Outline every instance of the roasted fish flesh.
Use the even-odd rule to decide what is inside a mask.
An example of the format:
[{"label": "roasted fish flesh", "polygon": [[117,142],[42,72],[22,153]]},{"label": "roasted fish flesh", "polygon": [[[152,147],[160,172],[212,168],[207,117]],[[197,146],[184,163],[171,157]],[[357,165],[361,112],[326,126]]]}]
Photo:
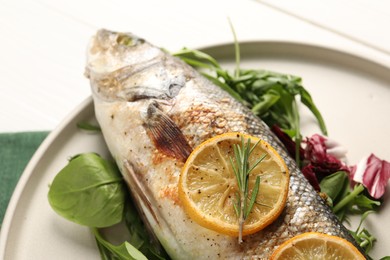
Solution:
[{"label": "roasted fish flesh", "polygon": [[[91,40],[87,55],[86,76],[89,78],[92,90],[96,117],[101,127],[105,140],[146,220],[165,249],[172,259],[229,259],[246,258],[267,259],[276,247],[288,239],[304,232],[315,231],[338,236],[354,241],[348,232],[306,180],[293,161],[288,155],[280,142],[265,124],[249,110],[225,92],[200,75],[196,70],[161,49],[130,33],[118,33],[100,29]],[[276,221],[262,231],[245,237],[244,242],[240,245],[235,237],[226,236],[205,228],[192,221],[183,209],[178,194],[178,182],[181,168],[194,147],[213,136],[232,131],[242,132],[259,137],[272,145],[280,154],[288,166],[290,173],[290,187],[287,203],[283,212]]]}]

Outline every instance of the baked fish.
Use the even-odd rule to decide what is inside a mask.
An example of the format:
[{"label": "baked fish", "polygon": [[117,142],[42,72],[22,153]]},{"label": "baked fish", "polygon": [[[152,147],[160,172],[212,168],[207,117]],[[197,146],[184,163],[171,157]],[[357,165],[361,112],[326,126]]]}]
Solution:
[{"label": "baked fish", "polygon": [[[339,236],[353,242],[352,237],[306,180],[280,142],[265,124],[248,109],[218,87],[213,84],[188,65],[157,47],[138,37],[129,33],[118,33],[100,29],[92,39],[88,48],[86,73],[91,85],[96,116],[109,149],[141,210],[143,217],[172,259],[231,259],[244,258],[267,259],[276,247],[288,239],[301,233],[314,231]],[[227,236],[205,228],[192,221],[185,212],[178,196],[178,183],[181,168],[194,147],[213,136],[227,132],[240,132],[259,137],[272,145],[286,162],[290,172],[290,185],[287,203],[284,210],[277,220],[260,232],[245,237],[244,243],[239,244],[236,237]]]}]

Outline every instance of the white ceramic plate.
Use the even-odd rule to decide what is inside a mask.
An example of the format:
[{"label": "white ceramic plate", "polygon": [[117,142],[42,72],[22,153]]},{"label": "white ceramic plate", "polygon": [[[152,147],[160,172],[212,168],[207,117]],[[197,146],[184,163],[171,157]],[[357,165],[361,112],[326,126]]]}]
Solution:
[{"label": "white ceramic plate", "polygon": [[[296,43],[280,42],[253,42],[241,44],[242,57],[241,66],[248,68],[262,68],[301,76],[304,80],[304,85],[310,92],[323,115],[327,124],[330,137],[342,142],[349,150],[348,157],[351,163],[355,163],[362,157],[371,152],[390,161],[389,135],[390,125],[387,114],[390,109],[390,68],[375,63],[346,53],[319,47]],[[48,186],[58,171],[67,164],[67,158],[78,153],[94,151],[108,158],[108,151],[100,134],[90,135],[76,128],[76,122],[95,119],[92,102],[89,98],[74,110],[55,131],[51,133],[38,150],[28,165],[19,182],[12,197],[3,222],[0,240],[0,259],[99,259],[99,254],[93,237],[87,228],[72,223],[58,216],[50,207],[47,200]],[[380,214],[370,216],[366,225],[379,240],[372,255],[375,259],[390,253],[386,246],[390,241],[390,225],[388,221],[390,214],[390,195],[387,191],[386,202]],[[231,44],[209,48],[206,50],[230,68],[234,68],[234,50]],[[307,113],[303,118],[303,131],[308,135],[319,131],[315,124],[312,116]]]}]

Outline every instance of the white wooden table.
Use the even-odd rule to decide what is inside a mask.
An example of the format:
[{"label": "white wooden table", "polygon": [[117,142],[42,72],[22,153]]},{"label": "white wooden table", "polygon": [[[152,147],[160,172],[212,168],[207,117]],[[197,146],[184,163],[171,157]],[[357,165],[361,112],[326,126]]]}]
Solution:
[{"label": "white wooden table", "polygon": [[211,0],[186,1],[180,0],[144,0],[140,1],[126,0],[102,1],[86,0],[82,1],[70,0],[51,1],[47,0],[0,0],[0,132],[39,130],[53,130],[73,108],[90,95],[89,85],[83,75],[85,59],[85,49],[90,36],[99,28],[133,32],[158,45],[173,51],[180,49],[184,46],[194,48],[232,41],[232,35],[228,23],[228,17],[232,21],[240,41],[251,40],[276,40],[311,43],[343,50],[365,56],[384,64],[390,65],[390,35],[388,31],[390,23],[390,3],[385,0],[370,1],[366,0],[351,1],[345,0],[331,0],[326,2],[318,0]]}]

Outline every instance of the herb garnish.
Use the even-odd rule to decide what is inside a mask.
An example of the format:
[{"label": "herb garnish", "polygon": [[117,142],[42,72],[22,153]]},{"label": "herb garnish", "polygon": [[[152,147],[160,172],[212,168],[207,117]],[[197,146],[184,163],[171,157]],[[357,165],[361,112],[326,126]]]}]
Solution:
[{"label": "herb garnish", "polygon": [[94,132],[100,132],[101,130],[100,126],[95,124],[94,124],[84,121],[80,122],[78,122],[77,125],[78,128],[84,130]]},{"label": "herb garnish", "polygon": [[[320,129],[323,135],[327,135],[327,131],[325,123],[322,116],[309,93],[302,85],[302,79],[297,76],[290,75],[259,69],[243,69],[237,64],[240,60],[238,44],[236,40],[235,44],[236,66],[236,70],[232,73],[222,68],[216,59],[206,53],[197,50],[193,50],[185,48],[180,51],[173,54],[178,57],[191,66],[197,69],[204,76],[216,85],[220,87],[237,100],[248,107],[270,127],[277,127],[295,142],[295,160],[300,168],[302,167],[301,148],[300,118],[298,108],[298,100],[311,111],[317,120]],[[321,184],[332,190],[332,195],[327,198],[335,208],[335,213],[342,222],[347,221],[346,217],[351,214],[362,214],[362,222],[366,217],[367,210],[372,210],[378,207],[379,203],[366,197],[360,187],[353,191],[351,196],[349,190],[349,181],[347,180],[346,173],[337,172],[332,180],[326,178]],[[375,240],[365,228],[364,230],[350,231],[358,243],[365,249],[367,254],[372,247],[372,245]],[[333,184],[327,186],[326,182],[332,182]],[[332,187],[336,179],[337,185]],[[360,243],[361,240],[369,242]],[[336,206],[340,202],[342,203]]]},{"label": "herb garnish", "polygon": [[[283,74],[259,69],[255,70],[251,69],[242,69],[236,63],[236,69],[233,74],[222,68],[218,62],[211,56],[201,51],[184,48],[180,51],[173,54],[174,56],[178,57],[188,64],[199,70],[201,74],[230,94],[234,98],[251,109],[253,113],[261,118],[265,123],[271,127],[277,125],[286,133],[296,141],[296,150],[299,149],[301,140],[300,125],[300,118],[298,108],[298,101],[297,97],[299,97],[302,104],[306,106],[313,114],[317,120],[322,133],[326,135],[327,131],[323,118],[307,90],[302,85],[302,79],[296,76]],[[298,151],[295,158],[298,165],[300,160]],[[236,43],[235,48],[237,53],[238,46]],[[236,58],[237,63],[240,58]],[[236,56],[240,54],[236,53]]]},{"label": "herb garnish", "polygon": [[251,141],[250,137],[245,144],[244,136],[241,136],[241,145],[237,144],[233,145],[235,160],[234,164],[232,157],[230,160],[237,182],[238,187],[237,200],[237,204],[234,204],[234,206],[236,213],[239,218],[239,237],[238,239],[239,243],[243,243],[242,237],[243,229],[245,221],[250,213],[256,200],[259,191],[260,181],[260,176],[256,177],[255,185],[250,193],[249,186],[249,176],[251,172],[266,156],[266,153],[261,157],[252,165],[249,164],[249,158],[252,152],[261,140],[259,140],[254,146],[250,147]]},{"label": "herb garnish", "polygon": [[[245,70],[239,68],[239,52],[238,43],[235,41],[236,59],[236,69],[233,74],[223,69],[214,58],[203,52],[195,50],[184,49],[174,54],[195,68],[209,70],[201,72],[204,76],[229,93],[239,101],[250,108],[270,126],[277,124],[296,141],[298,149],[300,141],[299,117],[296,97],[300,97],[301,102],[309,108],[317,119],[322,132],[326,135],[326,127],[321,115],[307,91],[302,86],[300,77],[292,76],[264,70]],[[349,186],[345,184],[345,173],[338,172],[330,179],[325,178],[320,185],[329,188],[329,197],[334,204],[337,215],[343,220],[348,212],[358,210],[352,207],[365,208],[357,231],[350,231],[361,247],[366,248],[367,253],[372,247],[375,239],[365,228],[361,229],[361,224],[378,202],[367,200],[365,196],[360,196],[362,187],[357,186],[351,195],[347,190]],[[120,259],[121,252],[128,251],[123,255],[131,255],[130,259],[135,258],[143,259],[143,255],[131,250],[138,250],[138,245],[133,248],[127,243],[114,247],[101,236],[97,228],[92,228],[96,238],[102,259]],[[240,189],[244,199],[239,198],[235,207],[237,215],[242,215],[242,227],[255,202],[259,190],[260,178],[258,178],[251,194],[247,191]],[[100,131],[99,127],[82,123],[77,126],[83,130]],[[62,203],[60,199],[66,196],[58,196],[53,193],[49,199],[52,203],[56,201]],[[242,146],[237,148],[237,155],[239,148],[244,158],[248,148],[242,142]],[[131,238],[130,245],[136,245],[147,244],[147,239],[135,242]],[[114,214],[112,219],[107,220],[113,223],[121,220],[118,214]],[[122,197],[117,195],[118,208],[116,212],[120,212]],[[335,181],[343,188],[334,190]],[[247,181],[245,175],[241,175],[241,184]],[[161,259],[160,255],[155,254],[152,249],[151,251],[155,258]],[[83,221],[72,221],[79,222],[88,221],[89,216],[85,215]],[[253,169],[247,163],[242,163],[248,169]],[[102,225],[109,225],[106,219],[99,219],[106,223]],[[135,217],[139,217],[135,211],[131,211]],[[104,193],[104,189],[95,188],[100,192]],[[95,206],[105,205],[98,201]],[[135,239],[142,233],[142,229],[141,233],[133,235]],[[113,186],[122,186],[119,182]],[[70,216],[66,211],[62,214]],[[77,161],[74,156],[72,163]],[[53,185],[50,189],[57,189]],[[79,165],[83,167],[84,162]],[[69,204],[71,200],[67,197]],[[297,162],[301,161],[297,157]],[[242,162],[246,160],[236,160]],[[237,166],[237,171],[241,168]],[[117,193],[121,193],[118,188]],[[142,253],[146,251],[140,249]],[[112,185],[108,183],[103,185]],[[96,222],[91,226],[95,226]]]}]

